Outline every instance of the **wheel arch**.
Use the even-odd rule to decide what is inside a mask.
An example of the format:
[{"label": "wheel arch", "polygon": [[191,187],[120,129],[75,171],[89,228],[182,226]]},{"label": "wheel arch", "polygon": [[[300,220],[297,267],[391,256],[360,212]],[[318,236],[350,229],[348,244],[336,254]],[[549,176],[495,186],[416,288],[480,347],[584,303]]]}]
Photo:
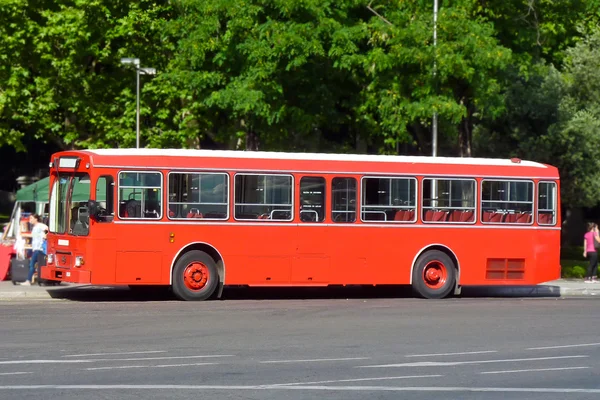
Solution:
[{"label": "wheel arch", "polygon": [[173,270],[178,260],[189,251],[194,250],[202,251],[208,254],[216,263],[219,277],[219,284],[217,288],[217,297],[221,297],[225,279],[225,268],[224,259],[219,251],[212,244],[205,242],[198,241],[189,243],[181,247],[174,257],[171,263],[169,277],[169,284],[173,286]]},{"label": "wheel arch", "polygon": [[436,243],[424,246],[420,251],[419,250],[413,259],[410,271],[409,280],[410,284],[413,285],[413,273],[416,263],[417,259],[423,254],[428,251],[433,250],[438,250],[443,252],[451,258],[455,264],[456,268],[456,280],[455,284],[457,289],[460,285],[460,263],[455,253],[447,246],[443,244]]}]

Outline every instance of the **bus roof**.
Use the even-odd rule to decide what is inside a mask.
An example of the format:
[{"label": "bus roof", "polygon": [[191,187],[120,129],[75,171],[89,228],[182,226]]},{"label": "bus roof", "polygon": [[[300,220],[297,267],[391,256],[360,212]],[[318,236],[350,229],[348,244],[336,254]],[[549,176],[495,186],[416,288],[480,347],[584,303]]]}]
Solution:
[{"label": "bus roof", "polygon": [[119,149],[105,149],[83,150],[83,152],[93,153],[90,155],[133,157],[139,156],[164,157],[190,157],[223,158],[265,159],[278,160],[328,161],[363,162],[374,162],[428,164],[480,165],[481,166],[503,166],[549,168],[548,165],[532,161],[507,159],[480,158],[444,157],[377,155],[355,154],[306,153],[267,152],[257,151],[215,150],[173,149],[134,149],[123,148]]}]

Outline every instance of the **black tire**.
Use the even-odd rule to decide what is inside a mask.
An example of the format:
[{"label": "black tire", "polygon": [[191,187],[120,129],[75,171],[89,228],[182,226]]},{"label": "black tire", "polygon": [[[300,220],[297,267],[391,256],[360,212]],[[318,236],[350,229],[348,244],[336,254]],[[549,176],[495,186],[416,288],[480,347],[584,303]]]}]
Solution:
[{"label": "black tire", "polygon": [[412,281],[412,287],[415,293],[424,298],[431,299],[439,299],[447,297],[455,287],[456,281],[456,266],[452,259],[444,252],[437,250],[429,250],[418,257],[413,270]]},{"label": "black tire", "polygon": [[190,301],[199,301],[208,299],[213,295],[219,284],[219,278],[216,264],[212,257],[203,251],[193,250],[186,253],[177,261],[173,270],[172,285],[174,295],[181,300]]}]

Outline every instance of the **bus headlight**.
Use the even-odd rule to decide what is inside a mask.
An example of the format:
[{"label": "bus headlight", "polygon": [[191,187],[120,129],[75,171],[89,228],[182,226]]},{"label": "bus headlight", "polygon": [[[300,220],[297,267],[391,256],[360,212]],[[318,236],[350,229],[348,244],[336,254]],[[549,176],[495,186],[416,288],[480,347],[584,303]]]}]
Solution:
[{"label": "bus headlight", "polygon": [[75,259],[75,267],[80,267],[84,265],[84,261],[83,256],[76,256]]},{"label": "bus headlight", "polygon": [[47,264],[53,264],[54,262],[54,254],[47,254]]}]

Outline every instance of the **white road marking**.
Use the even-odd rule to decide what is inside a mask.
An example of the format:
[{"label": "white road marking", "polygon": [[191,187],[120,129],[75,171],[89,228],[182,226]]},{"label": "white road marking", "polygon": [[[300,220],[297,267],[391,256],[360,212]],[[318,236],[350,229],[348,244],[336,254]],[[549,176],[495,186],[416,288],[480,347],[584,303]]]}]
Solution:
[{"label": "white road marking", "polygon": [[583,369],[589,369],[590,367],[585,366],[587,367],[566,367],[554,368],[532,369],[511,370],[499,371],[492,371],[480,372],[480,374],[499,374],[512,373],[531,372],[554,371],[570,370]]},{"label": "white road marking", "polygon": [[568,388],[541,388],[497,387],[430,387],[420,386],[416,387],[380,386],[285,386],[263,385],[189,385],[1,385],[0,390],[97,390],[187,390],[194,391],[203,390],[208,391],[221,390],[228,391],[237,390],[241,391],[256,390],[273,390],[284,391],[288,390],[313,391],[360,391],[369,392],[378,391],[401,392],[483,392],[513,393],[548,393],[569,394],[573,393],[582,394],[600,394],[600,389]]},{"label": "white road marking", "polygon": [[62,359],[54,360],[47,360],[41,359],[39,360],[20,360],[0,361],[0,365],[4,365],[27,364],[60,364],[81,363],[89,363],[93,361],[89,360],[60,360]]},{"label": "white road marking", "polygon": [[190,364],[180,364],[158,365],[135,365],[127,366],[105,367],[99,367],[85,368],[89,371],[96,370],[107,370],[122,369],[145,368],[165,368],[172,367],[195,366],[215,365],[218,363],[192,363]]},{"label": "white road marking", "polygon": [[538,347],[528,348],[525,350],[540,350],[555,349],[572,348],[579,347],[583,347],[600,346],[600,343],[590,343],[586,344],[582,344],[566,345],[558,346]]},{"label": "white road marking", "polygon": [[51,360],[47,359],[31,360],[20,360],[0,361],[0,365],[29,364],[65,364],[108,362],[133,361],[150,361],[174,359],[187,359],[212,358],[233,357],[233,355],[199,355],[197,356],[182,356],[160,357],[132,358],[122,358],[114,359],[110,358],[102,359],[59,359]]},{"label": "white road marking", "polygon": [[463,355],[482,354],[491,353],[495,353],[499,352],[495,350],[489,350],[491,351],[486,351],[464,352],[448,353],[428,354],[422,354],[406,355],[404,356],[410,358],[413,357],[425,357],[446,356]]},{"label": "white road marking", "polygon": [[424,367],[447,366],[452,366],[472,364],[502,363],[513,362],[541,361],[548,360],[564,359],[583,358],[587,358],[590,356],[584,355],[576,355],[572,356],[543,357],[533,358],[512,359],[490,360],[460,361],[440,362],[420,362],[408,363],[388,364],[378,365],[358,366],[354,368],[369,368],[414,367]]},{"label": "white road marking", "polygon": [[412,376],[406,376],[386,377],[364,378],[353,379],[335,380],[320,381],[308,382],[301,382],[278,384],[270,385],[272,386],[280,386],[303,385],[307,385],[327,383],[353,382],[364,381],[392,380],[402,379],[421,378],[439,377],[443,377],[445,375],[416,375]]},{"label": "white road marking", "polygon": [[126,352],[104,353],[79,354],[65,355],[61,356],[66,358],[69,357],[82,357],[101,356],[120,355],[141,354],[161,353],[165,353],[168,351],[164,351],[157,350],[153,351],[144,351]]},{"label": "white road marking", "polygon": [[310,359],[288,360],[282,360],[262,361],[259,363],[263,364],[286,363],[293,363],[316,362],[322,362],[341,361],[364,360],[371,359],[368,357],[355,357],[353,358],[341,358],[319,359]]},{"label": "white road marking", "polygon": [[27,374],[31,374],[34,372],[8,372],[4,373],[0,373],[0,376],[11,375],[20,375]]},{"label": "white road marking", "polygon": [[89,360],[94,362],[117,361],[152,361],[157,360],[180,359],[187,359],[210,358],[217,358],[230,357],[234,357],[234,355],[199,355],[195,356],[177,356],[155,357],[133,358],[107,359],[95,359]]}]

